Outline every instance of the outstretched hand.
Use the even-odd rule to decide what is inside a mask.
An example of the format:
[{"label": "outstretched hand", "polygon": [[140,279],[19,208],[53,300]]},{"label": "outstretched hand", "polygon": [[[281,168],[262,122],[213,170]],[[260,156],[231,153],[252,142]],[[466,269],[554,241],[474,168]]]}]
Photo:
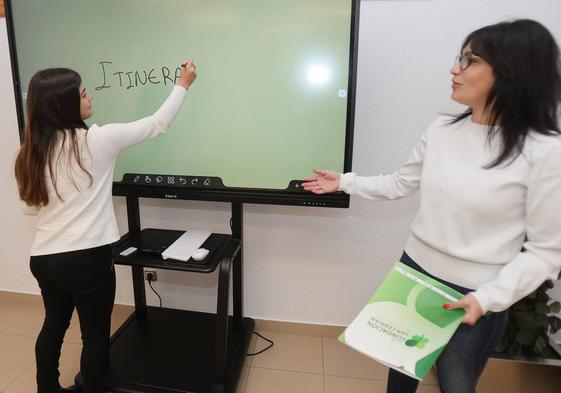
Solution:
[{"label": "outstretched hand", "polygon": [[456,302],[444,304],[444,308],[449,309],[456,309],[463,308],[465,312],[465,315],[462,323],[472,326],[476,324],[481,317],[482,317],[484,313],[482,307],[474,296],[470,294],[468,294]]},{"label": "outstretched hand", "polygon": [[340,178],[340,174],[337,172],[326,170],[318,169],[314,169],[314,173],[316,173],[316,176],[311,176],[306,178],[303,184],[304,190],[312,192],[316,194],[320,194],[331,193],[337,191],[339,187]]},{"label": "outstretched hand", "polygon": [[187,89],[193,83],[197,76],[196,71],[196,66],[193,61],[190,59],[182,64],[181,68],[181,72],[177,84]]}]

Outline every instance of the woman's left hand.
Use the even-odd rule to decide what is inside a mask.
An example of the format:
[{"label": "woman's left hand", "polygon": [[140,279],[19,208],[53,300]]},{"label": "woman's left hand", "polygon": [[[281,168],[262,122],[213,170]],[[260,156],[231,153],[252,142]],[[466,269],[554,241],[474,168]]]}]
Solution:
[{"label": "woman's left hand", "polygon": [[477,300],[473,295],[469,294],[455,302],[445,304],[444,307],[448,309],[454,309],[463,308],[465,312],[465,315],[462,323],[472,326],[476,324],[479,319],[484,315],[483,310],[481,306]]}]

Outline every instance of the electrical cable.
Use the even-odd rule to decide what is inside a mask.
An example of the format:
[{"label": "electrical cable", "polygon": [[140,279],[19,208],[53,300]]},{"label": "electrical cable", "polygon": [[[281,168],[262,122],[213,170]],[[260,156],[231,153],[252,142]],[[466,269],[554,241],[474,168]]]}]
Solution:
[{"label": "electrical cable", "polygon": [[258,336],[270,343],[269,344],[267,347],[257,352],[253,353],[246,353],[246,356],[253,356],[258,355],[266,351],[272,347],[273,347],[274,343],[273,341],[265,337],[259,333],[255,331],[253,333]]},{"label": "electrical cable", "polygon": [[156,290],[153,288],[152,283],[153,280],[151,279],[147,279],[148,283],[153,292],[158,296],[159,300],[159,307],[162,308],[162,299]]}]

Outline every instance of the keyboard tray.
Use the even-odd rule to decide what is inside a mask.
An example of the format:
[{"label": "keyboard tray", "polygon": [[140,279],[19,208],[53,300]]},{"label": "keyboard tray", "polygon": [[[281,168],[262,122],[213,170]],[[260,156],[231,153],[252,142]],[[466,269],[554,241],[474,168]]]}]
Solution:
[{"label": "keyboard tray", "polygon": [[[192,258],[185,262],[170,259],[164,260],[161,256],[161,251],[165,250],[171,244],[185,232],[183,231],[150,228],[146,228],[140,232],[129,236],[125,235],[122,239],[114,244],[113,259],[120,264],[135,266],[138,265],[149,267],[191,271],[210,272],[215,270],[218,264],[225,247],[227,247],[233,241],[231,235],[213,233],[200,247],[209,249],[209,253],[205,259],[201,261],[194,261]],[[138,250],[129,255],[123,256],[118,254],[129,247],[134,247]],[[142,248],[149,251],[142,252]],[[156,252],[161,249],[160,253]]]}]

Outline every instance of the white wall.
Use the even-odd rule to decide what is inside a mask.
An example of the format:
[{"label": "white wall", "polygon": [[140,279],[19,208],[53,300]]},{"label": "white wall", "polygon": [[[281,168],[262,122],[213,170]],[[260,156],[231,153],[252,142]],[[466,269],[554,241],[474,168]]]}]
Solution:
[{"label": "white wall", "polygon": [[[423,129],[438,112],[458,111],[462,109],[450,100],[450,66],[465,35],[477,27],[513,17],[525,17],[537,19],[548,26],[561,44],[561,4],[558,0],[434,1],[362,1],[353,169],[363,175],[392,172],[407,156]],[[245,279],[244,302],[246,315],[258,318],[339,325],[348,323],[382,279],[389,267],[401,253],[418,202],[416,198],[392,202],[370,202],[353,197],[348,210],[254,205],[245,205]],[[0,289],[24,292],[38,292],[37,287],[28,269],[27,253],[33,234],[34,219],[19,214],[12,172],[13,159],[18,145],[5,22],[0,19],[0,155],[0,178],[5,185],[0,196],[1,239],[0,256]],[[177,228],[204,227],[221,232],[228,232],[229,205],[186,201],[164,201],[141,199],[143,227]],[[159,289],[166,306],[204,310],[214,310],[216,275],[200,276],[161,271],[155,287]],[[129,268],[119,267],[117,302],[132,303],[132,292]],[[122,232],[126,229],[125,205],[123,198],[114,198]],[[148,292],[149,302],[155,304],[155,297]]]}]

